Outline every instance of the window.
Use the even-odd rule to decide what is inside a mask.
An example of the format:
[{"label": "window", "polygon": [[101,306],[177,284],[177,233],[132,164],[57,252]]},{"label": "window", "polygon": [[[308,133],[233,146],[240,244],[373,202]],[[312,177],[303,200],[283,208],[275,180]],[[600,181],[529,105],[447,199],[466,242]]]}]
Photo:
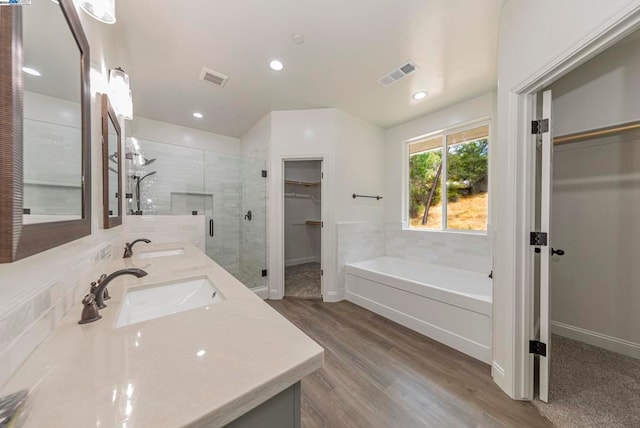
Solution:
[{"label": "window", "polygon": [[488,215],[488,169],[489,125],[480,125],[469,129],[452,131],[409,143],[409,196],[408,207],[409,227],[416,229],[486,231]]}]

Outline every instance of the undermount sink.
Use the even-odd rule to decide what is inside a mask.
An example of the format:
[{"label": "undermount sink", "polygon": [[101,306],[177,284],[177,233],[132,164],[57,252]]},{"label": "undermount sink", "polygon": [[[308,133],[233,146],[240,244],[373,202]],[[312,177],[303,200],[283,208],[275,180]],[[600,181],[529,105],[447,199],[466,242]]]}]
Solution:
[{"label": "undermount sink", "polygon": [[125,294],[116,323],[116,327],[121,327],[194,309],[218,303],[225,299],[210,280],[206,277],[197,277],[183,280],[149,285],[141,288],[132,289]]},{"label": "undermount sink", "polygon": [[184,255],[184,248],[173,248],[175,249],[153,250],[141,252],[139,257],[145,259],[150,258],[163,257],[180,255]]}]

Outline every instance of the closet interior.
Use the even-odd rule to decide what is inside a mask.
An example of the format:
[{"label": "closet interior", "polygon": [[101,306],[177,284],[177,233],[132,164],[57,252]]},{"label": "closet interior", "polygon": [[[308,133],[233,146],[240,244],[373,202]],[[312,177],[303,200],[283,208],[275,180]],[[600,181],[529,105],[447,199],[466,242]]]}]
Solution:
[{"label": "closet interior", "polygon": [[640,426],[640,410],[637,403],[640,392],[640,80],[640,34],[634,33],[552,84],[553,171],[551,209],[550,245],[565,252],[551,256],[549,289],[550,305],[550,395],[548,404],[537,401],[536,406],[558,426]]},{"label": "closet interior", "polygon": [[291,297],[320,299],[322,295],[321,276],[322,278],[321,239],[322,219],[321,215],[322,177],[322,162],[318,160],[305,160],[303,161],[286,161],[284,169],[284,210],[285,264],[285,296]]}]

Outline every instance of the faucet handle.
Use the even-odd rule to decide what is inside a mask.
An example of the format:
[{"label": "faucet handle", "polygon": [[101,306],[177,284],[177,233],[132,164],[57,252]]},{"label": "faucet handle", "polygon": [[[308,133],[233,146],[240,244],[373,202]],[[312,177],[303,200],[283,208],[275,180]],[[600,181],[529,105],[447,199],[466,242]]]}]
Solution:
[{"label": "faucet handle", "polygon": [[[96,281],[98,282],[92,282],[90,292],[95,295],[95,292],[98,288],[101,283],[107,278],[107,274],[102,274],[98,280]],[[103,300],[107,300],[111,299],[111,297],[107,289],[106,286],[103,292]]]},{"label": "faucet handle", "polygon": [[98,308],[96,302],[95,296],[91,293],[86,295],[83,299],[82,303],[84,304],[83,310],[81,316],[81,320],[77,323],[82,324],[90,323],[101,319]]}]

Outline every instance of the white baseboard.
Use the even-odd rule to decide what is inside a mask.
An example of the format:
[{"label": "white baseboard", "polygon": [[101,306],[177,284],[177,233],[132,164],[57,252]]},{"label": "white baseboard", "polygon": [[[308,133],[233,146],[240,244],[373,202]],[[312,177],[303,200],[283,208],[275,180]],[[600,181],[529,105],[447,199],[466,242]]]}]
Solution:
[{"label": "white baseboard", "polygon": [[496,384],[502,389],[506,392],[509,389],[506,389],[507,385],[506,373],[502,367],[495,361],[493,361],[492,366],[492,376]]},{"label": "white baseboard", "polygon": [[323,297],[323,301],[326,302],[338,302],[344,300],[344,295],[341,294],[343,293],[339,293],[336,291],[327,291]]},{"label": "white baseboard", "polygon": [[269,297],[269,291],[268,287],[264,286],[253,288],[252,289],[252,290],[256,295],[264,300],[268,299]]},{"label": "white baseboard", "polygon": [[297,265],[316,262],[316,258],[313,256],[307,256],[309,257],[304,257],[300,258],[285,260],[285,267],[295,266]]},{"label": "white baseboard", "polygon": [[283,296],[278,289],[270,289],[269,292],[268,299],[273,300],[279,300],[283,299]]},{"label": "white baseboard", "polygon": [[576,340],[614,352],[635,358],[640,359],[640,344],[611,336],[573,326],[559,322],[551,321],[551,330],[554,334]]}]

